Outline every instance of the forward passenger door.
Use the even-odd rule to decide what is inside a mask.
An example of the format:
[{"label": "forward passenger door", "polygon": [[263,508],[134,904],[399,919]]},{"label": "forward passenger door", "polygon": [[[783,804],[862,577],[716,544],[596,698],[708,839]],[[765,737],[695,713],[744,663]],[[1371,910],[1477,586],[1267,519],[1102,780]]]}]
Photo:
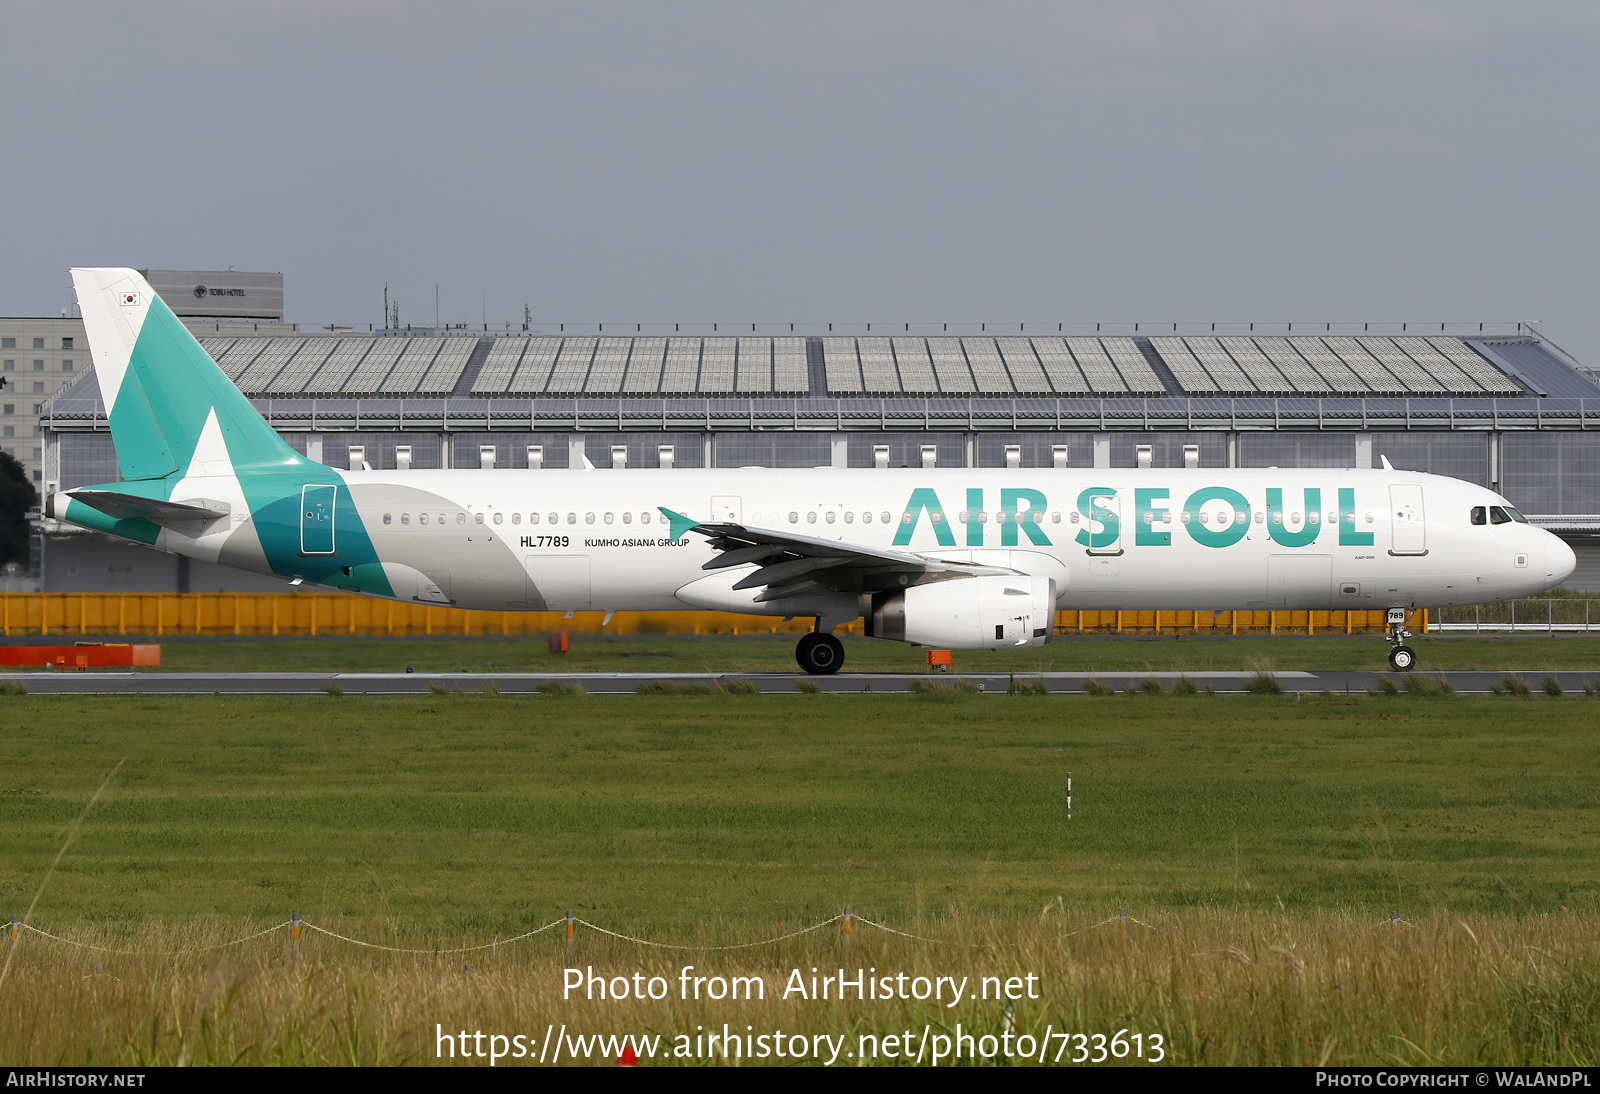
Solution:
[{"label": "forward passenger door", "polygon": [[1426,543],[1426,530],[1422,486],[1413,484],[1398,484],[1390,486],[1392,535],[1391,555],[1404,556],[1419,556],[1428,554]]}]

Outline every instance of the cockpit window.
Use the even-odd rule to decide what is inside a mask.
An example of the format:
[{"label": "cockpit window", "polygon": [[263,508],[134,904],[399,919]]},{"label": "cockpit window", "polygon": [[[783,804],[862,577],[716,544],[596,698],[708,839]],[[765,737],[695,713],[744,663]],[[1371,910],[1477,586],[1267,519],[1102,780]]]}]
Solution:
[{"label": "cockpit window", "polygon": [[1487,524],[1486,507],[1482,506],[1472,507],[1470,514],[1470,521],[1472,525],[1479,526]]},{"label": "cockpit window", "polygon": [[1512,522],[1512,517],[1508,515],[1506,508],[1499,506],[1492,506],[1490,509],[1490,515],[1491,523],[1497,525]]},{"label": "cockpit window", "polygon": [[1526,517],[1515,508],[1506,505],[1505,509],[1513,521],[1525,524],[1529,523]]}]

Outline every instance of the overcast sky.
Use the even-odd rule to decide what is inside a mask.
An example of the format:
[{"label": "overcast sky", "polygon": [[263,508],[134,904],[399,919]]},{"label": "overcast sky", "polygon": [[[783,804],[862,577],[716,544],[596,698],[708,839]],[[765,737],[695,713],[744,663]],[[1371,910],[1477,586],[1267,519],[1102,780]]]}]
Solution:
[{"label": "overcast sky", "polygon": [[1586,363],[1600,363],[1595,267],[1600,124],[1600,4],[1525,2],[1000,3],[950,2],[535,4],[304,2],[173,4],[7,4],[0,8],[0,314],[56,314],[70,300],[70,264],[283,271],[290,319],[308,324],[380,322],[385,281],[410,321],[431,323],[436,282],[446,322],[520,321],[524,302],[547,321],[1164,321],[1533,320]]}]

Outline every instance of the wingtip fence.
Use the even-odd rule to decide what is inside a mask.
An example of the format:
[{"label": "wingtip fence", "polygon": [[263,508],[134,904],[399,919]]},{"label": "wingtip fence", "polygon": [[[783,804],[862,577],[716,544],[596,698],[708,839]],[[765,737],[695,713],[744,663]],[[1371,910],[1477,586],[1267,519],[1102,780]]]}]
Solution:
[{"label": "wingtip fence", "polygon": [[[850,947],[854,925],[861,924],[895,936],[933,945],[947,945],[947,941],[899,930],[866,918],[846,905],[842,912],[821,921],[778,936],[753,941],[720,945],[667,943],[645,939],[609,929],[580,918],[569,910],[560,918],[517,935],[471,946],[422,948],[393,946],[347,936],[307,921],[296,911],[290,919],[232,941],[167,951],[125,949],[72,939],[23,923],[15,916],[11,916],[11,945],[16,947],[25,931],[62,944],[103,953],[127,956],[176,956],[225,950],[288,929],[294,955],[299,956],[302,931],[314,932],[351,945],[391,953],[419,955],[450,955],[500,949],[565,925],[566,953],[572,954],[576,939],[576,927],[580,925],[600,934],[631,943],[665,950],[707,952],[749,949],[781,943],[842,922],[842,944]],[[1125,937],[1129,922],[1154,930],[1161,929],[1130,916],[1125,908],[1116,914],[1090,926],[1067,932],[1068,936],[1085,933],[1115,922]],[[1391,920],[1397,933],[1401,921],[1396,912]]]}]

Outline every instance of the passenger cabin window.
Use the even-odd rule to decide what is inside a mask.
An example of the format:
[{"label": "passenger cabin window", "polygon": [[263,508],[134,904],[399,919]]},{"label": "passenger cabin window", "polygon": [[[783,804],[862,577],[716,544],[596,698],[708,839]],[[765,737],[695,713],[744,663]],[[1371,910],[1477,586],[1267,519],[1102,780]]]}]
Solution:
[{"label": "passenger cabin window", "polygon": [[1486,515],[1487,511],[1485,506],[1472,507],[1470,514],[1470,523],[1475,526],[1481,526],[1486,525],[1487,521]]},{"label": "passenger cabin window", "polygon": [[1505,509],[1499,506],[1492,506],[1489,511],[1490,517],[1490,522],[1495,525],[1498,525],[1512,522],[1512,518],[1508,515]]}]

